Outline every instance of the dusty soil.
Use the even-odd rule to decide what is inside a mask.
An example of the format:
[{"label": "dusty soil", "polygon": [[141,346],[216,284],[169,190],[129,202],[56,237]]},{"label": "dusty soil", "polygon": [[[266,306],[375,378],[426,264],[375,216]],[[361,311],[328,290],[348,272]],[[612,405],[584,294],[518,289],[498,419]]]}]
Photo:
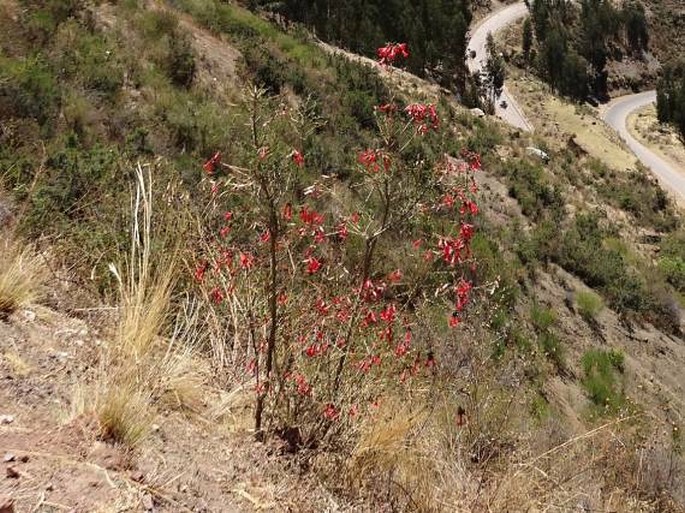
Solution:
[{"label": "dusty soil", "polygon": [[16,513],[69,511],[76,513],[97,513],[150,511],[163,512],[322,511],[323,504],[335,504],[311,477],[301,478],[295,463],[280,455],[280,446],[256,443],[248,428],[247,410],[238,393],[233,401],[222,401],[222,394],[208,385],[206,391],[207,403],[203,410],[191,416],[164,410],[155,421],[151,434],[133,451],[99,440],[97,420],[81,407],[82,384],[92,370],[102,346],[101,334],[82,320],[67,317],[44,307],[32,307],[15,313],[0,325],[0,417],[5,416],[0,426],[0,455],[3,459],[0,477],[0,497],[13,499]]}]

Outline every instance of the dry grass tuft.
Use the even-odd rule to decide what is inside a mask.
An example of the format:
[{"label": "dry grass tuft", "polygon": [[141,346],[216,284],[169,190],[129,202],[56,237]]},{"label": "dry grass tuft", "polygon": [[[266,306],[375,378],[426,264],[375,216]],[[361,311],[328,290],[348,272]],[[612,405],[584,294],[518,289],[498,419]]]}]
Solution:
[{"label": "dry grass tuft", "polygon": [[[373,487],[383,491],[384,497],[375,497],[376,501],[391,502],[400,510],[421,512],[468,511],[468,498],[475,495],[475,482],[470,480],[451,443],[453,436],[442,422],[444,416],[452,417],[451,411],[438,412],[425,406],[414,408],[410,404],[389,403],[375,419],[371,419],[363,429],[352,455],[349,471],[353,479],[353,486],[366,495],[374,495]],[[389,489],[393,495],[385,495]]]},{"label": "dry grass tuft", "polygon": [[174,316],[172,295],[176,274],[176,252],[161,250],[162,256],[153,253],[152,228],[152,189],[150,178],[146,180],[142,167],[137,167],[137,190],[132,204],[131,251],[123,272],[113,264],[109,266],[119,282],[120,304],[120,316],[115,334],[104,356],[98,378],[95,409],[100,423],[102,437],[133,447],[145,437],[153,420],[156,406],[192,410],[198,408],[202,400],[204,375],[194,354],[200,339],[196,309],[186,303]]},{"label": "dry grass tuft", "polygon": [[8,315],[24,305],[40,300],[44,283],[47,277],[46,269],[39,256],[31,246],[22,245],[11,233],[4,233],[0,242],[0,315]]}]

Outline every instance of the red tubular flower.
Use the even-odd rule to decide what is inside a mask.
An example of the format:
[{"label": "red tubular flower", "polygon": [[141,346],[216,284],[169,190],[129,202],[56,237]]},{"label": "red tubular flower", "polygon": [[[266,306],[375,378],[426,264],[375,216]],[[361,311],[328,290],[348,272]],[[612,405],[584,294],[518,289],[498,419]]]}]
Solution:
[{"label": "red tubular flower", "polygon": [[478,207],[476,203],[470,200],[465,200],[467,201],[464,201],[461,208],[460,209],[460,213],[463,215],[469,212],[473,215],[477,215],[479,211]]},{"label": "red tubular flower", "polygon": [[283,208],[283,217],[286,221],[290,221],[292,218],[292,206],[290,203],[286,203]]},{"label": "red tubular flower", "polygon": [[395,354],[397,357],[401,357],[408,353],[409,347],[409,345],[403,342],[399,344],[398,345],[395,350]]},{"label": "red tubular flower", "polygon": [[339,417],[339,412],[332,403],[329,403],[324,407],[323,416],[329,420],[334,421],[338,419]]},{"label": "red tubular flower", "polygon": [[378,319],[375,313],[371,310],[369,310],[364,317],[362,321],[362,325],[365,327],[371,324],[374,324],[378,322]]},{"label": "red tubular flower", "polygon": [[379,106],[378,109],[381,112],[387,115],[390,115],[397,111],[397,105],[393,104],[386,103]]},{"label": "red tubular flower", "polygon": [[482,164],[480,155],[477,153],[469,150],[465,148],[461,151],[461,155],[468,163],[470,171],[476,171],[481,169]]},{"label": "red tubular flower", "polygon": [[221,154],[218,150],[214,155],[203,164],[203,168],[205,172],[209,175],[213,175],[215,171],[217,166],[221,163]]},{"label": "red tubular flower", "polygon": [[248,253],[243,253],[241,252],[239,257],[240,261],[240,264],[243,269],[248,270],[252,268],[254,264],[254,257],[252,254]]},{"label": "red tubular flower", "polygon": [[343,242],[347,239],[349,235],[349,231],[345,222],[341,222],[338,227],[337,234],[337,235],[341,242]]},{"label": "red tubular flower", "polygon": [[314,257],[310,257],[305,260],[305,262],[307,265],[307,270],[306,268],[307,273],[311,275],[317,273],[320,269],[322,267],[322,263],[316,258]]},{"label": "red tubular flower", "polygon": [[457,297],[456,307],[456,311],[459,312],[463,311],[464,308],[468,302],[471,289],[472,289],[472,283],[461,279],[457,285],[455,289]]},{"label": "red tubular flower", "polygon": [[381,319],[388,323],[391,323],[395,321],[397,309],[394,304],[391,304],[381,311],[380,315]]},{"label": "red tubular flower", "polygon": [[225,226],[221,228],[219,234],[221,238],[225,238],[230,232],[231,231],[231,227],[229,226]]},{"label": "red tubular flower", "polygon": [[210,295],[211,299],[215,304],[219,304],[223,301],[224,297],[224,296],[221,290],[217,287],[211,291]]},{"label": "red tubular flower", "polygon": [[388,325],[388,326],[384,328],[379,331],[378,336],[381,341],[385,341],[389,343],[393,342],[394,334],[392,325]]},{"label": "red tubular flower", "polygon": [[204,282],[204,278],[207,268],[208,270],[209,263],[206,261],[201,261],[196,268],[194,275],[196,281],[200,283]]},{"label": "red tubular flower", "polygon": [[323,227],[319,227],[315,230],[314,235],[314,243],[317,244],[322,244],[326,239],[326,235],[324,230]]},{"label": "red tubular flower", "polygon": [[376,172],[380,169],[377,162],[377,151],[370,149],[368,149],[359,154],[358,159],[359,163],[363,165],[368,171]]},{"label": "red tubular flower", "polygon": [[304,375],[298,373],[298,374],[294,375],[294,380],[296,385],[297,391],[300,395],[306,396],[311,393],[311,387],[307,381]]},{"label": "red tubular flower", "polygon": [[326,303],[324,299],[320,298],[318,298],[315,303],[315,307],[317,311],[320,315],[324,316],[328,314],[330,309],[329,305]]},{"label": "red tubular flower", "polygon": [[228,211],[224,213],[224,220],[228,222],[232,220],[233,218],[233,213],[230,211]]},{"label": "red tubular flower", "polygon": [[391,283],[395,283],[399,282],[402,278],[402,273],[400,269],[396,269],[398,270],[393,271],[388,275],[388,279]]},{"label": "red tubular flower", "polygon": [[300,211],[299,215],[300,219],[304,224],[313,225],[319,225],[323,224],[324,220],[324,216],[321,214],[313,210],[310,210],[308,205],[304,205]]},{"label": "red tubular flower", "polygon": [[472,238],[475,232],[474,226],[471,224],[463,223],[460,227],[460,235],[459,235],[464,241],[469,242]]},{"label": "red tubular flower", "polygon": [[425,134],[431,129],[436,130],[439,126],[439,118],[435,106],[432,104],[424,104],[417,103],[406,106],[405,111],[416,126],[417,124],[417,129],[420,134]]},{"label": "red tubular flower", "polygon": [[460,324],[461,320],[459,317],[457,312],[453,312],[449,319],[449,325],[451,328],[455,328]]},{"label": "red tubular flower", "polygon": [[291,156],[292,160],[298,167],[302,167],[304,164],[304,158],[303,154],[299,151],[298,150],[294,150]]}]

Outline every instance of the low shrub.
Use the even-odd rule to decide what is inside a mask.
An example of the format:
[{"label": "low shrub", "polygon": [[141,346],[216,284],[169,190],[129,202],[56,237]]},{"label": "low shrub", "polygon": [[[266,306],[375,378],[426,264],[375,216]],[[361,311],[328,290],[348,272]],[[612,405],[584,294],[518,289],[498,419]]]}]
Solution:
[{"label": "low shrub", "polygon": [[625,399],[619,377],[624,371],[624,355],[618,350],[609,350],[591,349],[584,354],[581,360],[584,373],[582,384],[592,402],[598,407],[607,412],[615,411],[625,404]]},{"label": "low shrub", "polygon": [[597,315],[604,308],[604,304],[602,298],[592,291],[578,291],[575,295],[576,305],[581,316],[588,321],[595,319]]}]

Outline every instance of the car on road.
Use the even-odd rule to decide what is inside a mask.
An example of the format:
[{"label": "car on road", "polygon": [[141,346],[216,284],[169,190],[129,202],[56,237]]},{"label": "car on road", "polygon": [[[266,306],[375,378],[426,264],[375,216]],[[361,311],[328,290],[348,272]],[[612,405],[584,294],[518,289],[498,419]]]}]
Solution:
[{"label": "car on road", "polygon": [[550,158],[548,154],[544,151],[539,148],[533,147],[528,147],[527,146],[526,151],[529,155],[531,155],[535,156],[539,158],[545,163],[549,162]]}]

